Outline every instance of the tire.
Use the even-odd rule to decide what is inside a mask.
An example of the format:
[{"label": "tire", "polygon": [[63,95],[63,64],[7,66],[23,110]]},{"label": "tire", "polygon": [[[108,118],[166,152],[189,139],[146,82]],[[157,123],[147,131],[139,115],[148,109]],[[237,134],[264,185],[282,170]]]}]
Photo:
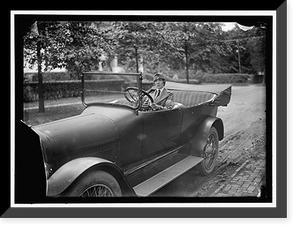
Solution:
[{"label": "tire", "polygon": [[69,187],[64,195],[64,196],[75,197],[118,197],[122,196],[121,190],[119,185],[115,178],[113,176],[106,172],[102,171],[92,171],[94,172],[89,172],[75,180],[75,182]]},{"label": "tire", "polygon": [[211,127],[210,131],[207,138],[205,147],[203,152],[200,157],[204,158],[204,160],[200,162],[199,166],[198,164],[198,169],[201,175],[205,175],[204,176],[209,174],[213,171],[216,164],[216,160],[218,155],[219,147],[219,140],[218,133],[215,127]]}]

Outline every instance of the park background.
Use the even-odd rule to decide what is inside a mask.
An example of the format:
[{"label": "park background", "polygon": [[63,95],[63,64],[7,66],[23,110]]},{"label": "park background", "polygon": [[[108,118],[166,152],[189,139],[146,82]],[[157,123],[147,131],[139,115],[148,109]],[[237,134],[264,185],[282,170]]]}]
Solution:
[{"label": "park background", "polygon": [[[83,72],[90,72],[85,78],[93,89],[108,90],[124,89],[131,84],[132,78],[112,74],[114,73],[143,72],[144,82],[151,82],[156,71],[162,73],[168,81],[192,84],[218,84],[222,83],[239,84],[260,83],[265,84],[267,76],[266,63],[266,53],[270,51],[266,45],[266,35],[272,24],[262,21],[241,24],[234,22],[207,22],[185,21],[174,22],[148,21],[35,21],[28,29],[23,38],[24,55],[23,98],[26,108],[34,105],[29,103],[38,101],[39,112],[45,112],[45,100],[55,100],[72,97],[80,97],[80,80]],[[101,75],[101,72],[112,73],[111,75]]]}]

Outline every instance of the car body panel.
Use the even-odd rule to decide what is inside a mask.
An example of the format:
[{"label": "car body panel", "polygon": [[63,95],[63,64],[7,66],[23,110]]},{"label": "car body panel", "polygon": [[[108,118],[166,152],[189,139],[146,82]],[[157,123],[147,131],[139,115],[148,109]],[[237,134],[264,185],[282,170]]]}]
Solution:
[{"label": "car body panel", "polygon": [[142,153],[145,157],[150,156],[158,152],[174,147],[178,144],[178,139],[180,135],[181,129],[181,125],[183,116],[183,112],[180,108],[172,110],[166,110],[155,112],[142,112],[141,115],[143,122],[144,127],[142,145]]},{"label": "car body panel", "polygon": [[[154,176],[182,161],[192,155],[199,157],[203,151],[207,137],[211,127],[215,126],[219,134],[220,141],[224,136],[224,129],[222,120],[216,117],[218,106],[224,106],[229,103],[231,94],[231,86],[222,87],[217,86],[215,92],[212,87],[207,91],[198,90],[206,88],[203,86],[172,83],[166,86],[174,90],[174,100],[187,104],[170,110],[150,111],[140,111],[142,103],[134,107],[112,103],[95,103],[87,105],[83,102],[86,108],[80,115],[32,127],[33,131],[39,135],[43,157],[47,170],[48,196],[61,196],[74,181],[88,171],[103,169],[116,178],[121,187],[122,191],[134,195],[133,188],[150,178],[156,179]],[[168,180],[172,178],[172,170],[168,175]],[[138,86],[141,95],[141,82]],[[177,170],[176,177],[181,174]],[[138,100],[143,100],[140,94]],[[136,75],[137,79],[141,81],[140,77]]]},{"label": "car body panel", "polygon": [[67,119],[60,120],[37,126],[33,126],[32,129],[40,135],[45,151],[47,151],[47,160],[54,171],[67,162],[79,157],[86,156],[99,156],[113,162],[116,160],[113,152],[118,150],[118,146],[119,134],[113,121],[104,115],[102,115],[89,113],[87,114],[71,117]]},{"label": "car body panel", "polygon": [[136,161],[143,159],[141,152],[142,145],[143,131],[143,122],[141,117],[134,111],[128,108],[120,108],[112,106],[98,106],[94,106],[88,107],[83,111],[82,115],[93,113],[106,116],[110,118],[118,129],[119,138],[118,151],[114,153],[116,158],[115,163],[119,166],[123,166]]}]

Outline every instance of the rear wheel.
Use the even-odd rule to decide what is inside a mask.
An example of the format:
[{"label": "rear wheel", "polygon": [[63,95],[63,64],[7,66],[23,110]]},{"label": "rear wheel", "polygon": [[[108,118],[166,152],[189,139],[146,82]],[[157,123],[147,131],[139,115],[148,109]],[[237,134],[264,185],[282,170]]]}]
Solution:
[{"label": "rear wheel", "polygon": [[216,159],[218,155],[219,145],[219,140],[218,133],[215,127],[211,127],[210,131],[207,138],[205,147],[203,152],[201,156],[204,160],[200,162],[198,169],[201,175],[206,175],[210,174],[213,170],[216,164]]},{"label": "rear wheel", "polygon": [[77,179],[70,187],[65,194],[65,196],[76,197],[117,197],[122,196],[120,187],[118,183],[114,177],[108,173],[107,172],[99,171],[94,171],[96,172],[91,172],[84,175]]}]

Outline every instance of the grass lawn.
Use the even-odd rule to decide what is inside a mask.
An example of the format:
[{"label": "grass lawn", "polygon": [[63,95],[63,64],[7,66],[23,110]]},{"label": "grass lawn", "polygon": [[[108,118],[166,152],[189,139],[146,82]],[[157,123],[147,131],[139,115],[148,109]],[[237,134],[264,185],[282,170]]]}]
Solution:
[{"label": "grass lawn", "polygon": [[[65,98],[57,100],[45,100],[44,105],[45,103],[45,113],[38,113],[38,102],[24,103],[24,116],[23,120],[26,124],[31,125],[36,125],[45,123],[73,116],[81,114],[84,109],[84,107],[81,102],[81,98],[78,97],[74,98]],[[110,102],[116,99],[123,98],[123,93],[122,95],[118,94],[113,95],[91,96],[86,97],[86,103],[97,102]]]}]

